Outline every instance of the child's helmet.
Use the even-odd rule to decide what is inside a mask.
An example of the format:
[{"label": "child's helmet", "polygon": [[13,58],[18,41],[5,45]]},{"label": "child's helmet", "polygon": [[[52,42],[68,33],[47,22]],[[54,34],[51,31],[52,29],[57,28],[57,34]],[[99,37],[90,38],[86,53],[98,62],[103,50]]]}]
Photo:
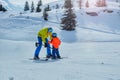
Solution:
[{"label": "child's helmet", "polygon": [[52,33],[52,37],[57,37],[57,33]]},{"label": "child's helmet", "polygon": [[48,32],[52,32],[54,30],[51,28],[52,27],[48,28]]}]

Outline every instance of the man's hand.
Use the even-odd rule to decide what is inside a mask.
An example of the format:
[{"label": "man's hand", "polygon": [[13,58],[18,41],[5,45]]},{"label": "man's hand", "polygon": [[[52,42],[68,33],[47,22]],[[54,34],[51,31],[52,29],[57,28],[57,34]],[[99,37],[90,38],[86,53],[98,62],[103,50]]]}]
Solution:
[{"label": "man's hand", "polygon": [[44,46],[45,48],[48,47],[47,43],[45,43]]}]

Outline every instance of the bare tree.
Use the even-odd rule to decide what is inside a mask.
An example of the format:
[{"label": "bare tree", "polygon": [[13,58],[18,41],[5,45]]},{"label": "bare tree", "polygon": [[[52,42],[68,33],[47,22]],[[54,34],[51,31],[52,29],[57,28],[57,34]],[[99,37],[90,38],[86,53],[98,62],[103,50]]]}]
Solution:
[{"label": "bare tree", "polygon": [[79,6],[81,10],[82,7],[82,0],[79,0]]},{"label": "bare tree", "polygon": [[88,0],[86,2],[86,7],[88,8],[89,7],[89,3]]},{"label": "bare tree", "polygon": [[98,0],[96,4],[97,7],[103,7],[107,6],[106,1],[107,0]]}]

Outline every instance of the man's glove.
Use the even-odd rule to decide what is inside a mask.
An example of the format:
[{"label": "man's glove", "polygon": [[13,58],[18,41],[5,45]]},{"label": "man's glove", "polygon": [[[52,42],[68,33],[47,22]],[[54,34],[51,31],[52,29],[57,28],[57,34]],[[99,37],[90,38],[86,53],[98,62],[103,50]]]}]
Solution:
[{"label": "man's glove", "polygon": [[47,43],[45,43],[44,46],[45,48],[48,47]]},{"label": "man's glove", "polygon": [[36,41],[35,46],[38,47],[39,45],[38,41],[37,43]]}]

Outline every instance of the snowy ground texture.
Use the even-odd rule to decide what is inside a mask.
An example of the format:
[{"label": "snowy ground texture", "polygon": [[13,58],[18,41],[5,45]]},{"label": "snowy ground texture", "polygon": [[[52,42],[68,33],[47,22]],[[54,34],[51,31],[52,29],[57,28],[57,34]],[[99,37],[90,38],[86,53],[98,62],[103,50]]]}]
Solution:
[{"label": "snowy ground texture", "polygon": [[[59,9],[57,10],[55,9],[49,12],[50,16],[49,17],[49,21],[44,21],[42,18],[42,13],[25,13],[21,15],[20,15],[18,11],[6,12],[7,13],[0,12],[0,80],[120,80],[120,14],[118,14],[119,9],[118,7],[118,3],[117,3],[112,0],[109,0],[109,6],[105,9],[109,9],[114,11],[111,13],[103,12],[104,8],[87,8],[89,9],[84,8],[81,10],[75,5],[77,1],[74,2],[75,8],[74,10],[77,16],[76,21],[77,19],[77,26],[75,31],[67,32],[69,31],[64,31],[60,29],[60,20],[64,11],[65,10]],[[55,33],[56,31],[62,42],[61,46],[60,47],[60,53],[62,57],[65,57],[63,59],[59,60],[37,61],[33,61],[28,59],[33,57],[35,49],[36,48],[34,44],[37,40],[37,32],[44,27],[52,27]],[[98,12],[98,16],[90,16],[86,14],[86,10],[87,12],[92,11]],[[42,49],[40,53],[40,57],[45,57],[46,55],[46,51],[44,47],[42,47]],[[58,4],[59,3],[61,4],[64,2],[59,0]],[[54,2],[50,4],[52,5],[58,2]],[[5,0],[8,1],[10,0]]]},{"label": "snowy ground texture", "polygon": [[[120,45],[119,42],[90,42],[86,43],[86,42],[68,44],[70,43],[63,43],[60,50],[62,56],[67,57],[65,58],[60,60],[54,61],[40,62],[36,62],[29,60],[29,59],[34,51],[35,48],[33,46],[34,43],[32,42],[21,41],[17,41],[1,40],[1,44],[0,46],[1,52],[0,57],[1,55],[0,62],[0,80],[9,80],[10,78],[14,78],[14,80],[120,80],[120,71],[119,73],[120,67],[120,63],[119,65],[120,57],[120,48],[119,50]],[[41,56],[45,53],[42,49]]]}]

